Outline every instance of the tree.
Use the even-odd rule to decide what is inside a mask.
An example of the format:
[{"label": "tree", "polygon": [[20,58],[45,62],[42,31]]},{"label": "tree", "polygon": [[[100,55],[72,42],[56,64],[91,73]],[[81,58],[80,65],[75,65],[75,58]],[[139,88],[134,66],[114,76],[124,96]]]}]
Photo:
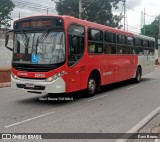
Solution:
[{"label": "tree", "polygon": [[154,21],[152,23],[148,25],[144,25],[142,29],[141,30],[141,34],[152,37],[157,38],[158,38],[159,27],[158,29],[159,21],[157,16]]},{"label": "tree", "polygon": [[148,25],[144,25],[142,29],[141,27],[141,34],[144,35],[148,36],[153,37],[156,39],[156,49],[158,45],[159,30],[159,17],[156,17],[154,21],[150,24]]},{"label": "tree", "polygon": [[10,20],[12,20],[11,15],[11,11],[13,11],[13,9],[15,6],[11,0],[0,0],[0,29],[1,27],[1,26],[8,27],[10,26]]},{"label": "tree", "polygon": [[[82,19],[97,23],[114,27],[118,27],[120,28],[119,22],[120,22],[122,18],[122,14],[118,15],[113,15],[112,12],[112,8],[118,9],[117,3],[118,4],[121,0],[82,0],[82,9],[83,7],[82,14]],[[73,16],[77,18],[79,18],[79,0],[53,0],[56,4],[56,9],[60,15],[69,15]]]}]

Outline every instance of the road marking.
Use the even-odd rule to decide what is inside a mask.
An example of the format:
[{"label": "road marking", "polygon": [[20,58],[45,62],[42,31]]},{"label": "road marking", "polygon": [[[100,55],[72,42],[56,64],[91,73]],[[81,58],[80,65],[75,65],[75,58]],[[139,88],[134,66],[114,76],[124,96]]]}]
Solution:
[{"label": "road marking", "polygon": [[92,99],[86,101],[93,101],[100,98],[109,96],[111,94],[105,94],[107,95],[103,95]]},{"label": "road marking", "polygon": [[[155,115],[159,113],[160,109],[160,106],[153,111],[147,116],[132,128],[127,132],[125,133],[137,133],[138,131],[139,130],[151,120]],[[119,139],[114,142],[125,142],[129,139]]]},{"label": "road marking", "polygon": [[54,113],[56,112],[50,112],[48,113],[34,117],[21,121],[7,126],[4,127],[7,128],[21,124],[22,124],[29,121],[39,118],[49,115]]},{"label": "road marking", "polygon": [[158,80],[154,80],[150,81],[150,83],[153,83],[157,81]]},{"label": "road marking", "polygon": [[133,87],[125,88],[128,90],[138,87],[139,86],[131,86]]}]

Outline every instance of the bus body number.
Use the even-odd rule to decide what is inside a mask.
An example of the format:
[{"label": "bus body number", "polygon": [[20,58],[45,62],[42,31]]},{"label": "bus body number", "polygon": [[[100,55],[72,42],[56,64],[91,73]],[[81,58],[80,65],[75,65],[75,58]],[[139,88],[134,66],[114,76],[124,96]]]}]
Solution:
[{"label": "bus body number", "polygon": [[35,74],[35,78],[45,78],[45,74],[37,73]]}]

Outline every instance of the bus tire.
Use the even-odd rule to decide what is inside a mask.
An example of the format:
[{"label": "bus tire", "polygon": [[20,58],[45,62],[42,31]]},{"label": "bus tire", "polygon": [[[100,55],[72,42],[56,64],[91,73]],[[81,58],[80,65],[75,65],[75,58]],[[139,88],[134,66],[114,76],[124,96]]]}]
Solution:
[{"label": "bus tire", "polygon": [[97,80],[95,76],[91,74],[88,80],[87,87],[87,97],[90,97],[95,95],[97,90]]},{"label": "bus tire", "polygon": [[141,79],[141,69],[138,67],[136,71],[136,78],[135,76],[134,80],[136,83],[140,83]]}]

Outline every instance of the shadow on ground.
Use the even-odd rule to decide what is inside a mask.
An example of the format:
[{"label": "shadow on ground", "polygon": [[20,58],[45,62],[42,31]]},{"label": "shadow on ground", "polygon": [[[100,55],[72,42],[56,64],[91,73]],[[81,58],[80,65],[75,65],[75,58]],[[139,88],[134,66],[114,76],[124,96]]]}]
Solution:
[{"label": "shadow on ground", "polygon": [[[65,94],[48,94],[44,95],[34,94],[36,96],[24,99],[18,100],[18,103],[27,104],[35,104],[35,103],[43,105],[41,104],[43,104],[60,106],[68,104],[77,102],[78,100],[82,100],[86,98],[86,93],[85,90],[81,91]],[[101,87],[101,92],[97,93],[94,97],[103,93],[108,93],[114,90],[118,90],[118,89],[130,86],[136,84],[133,80],[126,80],[128,81],[124,81],[107,85]],[[153,80],[152,78],[142,78],[141,83],[142,83]]]}]

